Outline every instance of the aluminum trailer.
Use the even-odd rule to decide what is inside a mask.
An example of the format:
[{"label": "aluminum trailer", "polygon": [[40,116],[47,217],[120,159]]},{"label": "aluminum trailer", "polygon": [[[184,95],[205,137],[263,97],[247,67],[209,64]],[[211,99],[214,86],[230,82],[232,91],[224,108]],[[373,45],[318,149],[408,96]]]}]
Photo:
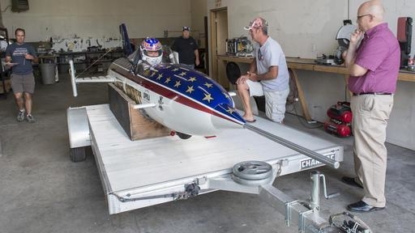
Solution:
[{"label": "aluminum trailer", "polygon": [[[71,147],[76,149],[76,145],[73,141],[78,140],[78,144],[82,146],[91,146],[97,163],[104,190],[108,200],[109,214],[115,214],[166,202],[173,201],[175,197],[164,197],[158,196],[183,192],[185,184],[193,183],[197,179],[207,179],[230,175],[235,164],[244,161],[264,161],[280,169],[277,176],[298,172],[324,165],[319,162],[247,129],[227,130],[213,138],[195,137],[185,140],[171,136],[134,141],[130,140],[110,110],[108,104],[68,109],[68,122],[70,134]],[[257,116],[257,120],[253,125],[258,128],[324,155],[336,161],[343,161],[343,147],[330,142],[299,131],[281,124],[277,124]],[[215,191],[207,187],[201,186],[200,194]],[[144,200],[129,201],[125,200],[142,197]],[[90,129],[85,129],[86,124]],[[75,132],[70,130],[75,127]]]},{"label": "aluminum trailer", "polygon": [[[78,150],[90,144],[96,160],[110,215],[168,202],[184,199],[219,190],[258,194],[260,198],[269,203],[286,216],[286,224],[298,225],[300,232],[346,232],[333,227],[319,215],[319,205],[320,177],[325,178],[322,174],[312,174],[313,185],[312,198],[309,205],[293,200],[271,185],[276,177],[322,166],[322,162],[298,152],[305,150],[324,156],[336,163],[343,161],[343,147],[328,141],[280,124],[258,117],[256,122],[243,129],[227,130],[212,138],[194,136],[186,140],[171,136],[132,141],[128,137],[110,110],[108,104],[68,109],[68,124],[71,148]],[[235,166],[245,163],[241,161],[252,161],[256,170],[263,163],[269,164],[271,169],[265,172],[273,175],[264,177],[264,173],[257,171],[252,174],[235,174]],[[263,132],[299,146],[302,150],[278,143],[259,132]],[[365,224],[354,219],[355,230],[350,232],[371,232],[369,231],[357,231]],[[89,130],[84,130],[86,124]]]}]

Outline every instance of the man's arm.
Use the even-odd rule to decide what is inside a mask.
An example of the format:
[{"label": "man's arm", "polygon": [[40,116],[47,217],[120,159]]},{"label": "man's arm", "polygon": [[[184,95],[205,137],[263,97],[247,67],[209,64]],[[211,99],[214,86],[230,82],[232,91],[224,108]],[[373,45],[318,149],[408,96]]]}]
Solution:
[{"label": "man's arm", "polygon": [[255,80],[250,78],[256,76],[255,72],[256,72],[257,67],[256,66],[256,60],[255,56],[252,62],[251,62],[249,71],[245,74],[241,75],[236,82],[236,84],[243,84],[247,81],[246,80],[256,81]]},{"label": "man's arm", "polygon": [[251,75],[250,80],[255,81],[265,80],[269,80],[277,78],[279,69],[278,70],[278,66],[271,66],[268,71],[267,73],[259,75],[255,74]]},{"label": "man's arm", "polygon": [[12,47],[10,46],[8,46],[6,50],[5,63],[5,65],[7,69],[12,67],[13,66],[18,64],[16,63],[12,63],[12,52],[10,48]]},{"label": "man's arm", "polygon": [[177,43],[178,39],[176,39],[175,41],[174,39],[173,45],[172,43],[171,49],[176,52],[179,52],[177,51],[178,47],[177,49]]},{"label": "man's arm", "polygon": [[5,59],[5,63],[10,63],[12,59],[11,60],[11,56],[6,56]]},{"label": "man's arm", "polygon": [[5,57],[5,63],[10,63],[12,61],[11,54],[12,56],[11,46],[8,46],[6,49],[5,54],[6,52]]},{"label": "man's arm", "polygon": [[16,65],[17,65],[17,63],[13,63],[12,60],[11,56],[6,56],[5,59],[5,64],[4,62],[6,69],[8,69]]},{"label": "man's arm", "polygon": [[351,35],[351,37],[349,47],[345,55],[345,65],[347,69],[348,67],[348,72],[351,76],[360,77],[358,76],[363,76],[369,70],[357,64],[355,64],[356,55],[356,51],[358,47],[358,43],[360,42],[362,35],[363,37],[363,32],[357,31]]},{"label": "man's arm", "polygon": [[194,52],[195,58],[195,62],[196,66],[199,66],[200,62],[198,49],[195,49]]},{"label": "man's arm", "polygon": [[256,59],[254,56],[253,60],[250,65],[250,67],[248,73],[247,71],[248,75],[251,74],[255,74],[257,69],[256,64]]},{"label": "man's arm", "polygon": [[345,65],[348,70],[349,75],[357,77],[365,75],[368,70],[368,69],[365,68],[355,63],[356,53],[355,49],[350,49],[351,46],[349,46],[349,50],[346,52],[345,61]]},{"label": "man's arm", "polygon": [[32,56],[35,58],[32,59],[34,63],[38,63],[39,62],[39,58],[36,56]]},{"label": "man's arm", "polygon": [[28,48],[29,52],[30,53],[25,54],[25,59],[30,60],[32,60],[33,63],[38,63],[39,60],[36,53],[35,49],[31,46]]}]

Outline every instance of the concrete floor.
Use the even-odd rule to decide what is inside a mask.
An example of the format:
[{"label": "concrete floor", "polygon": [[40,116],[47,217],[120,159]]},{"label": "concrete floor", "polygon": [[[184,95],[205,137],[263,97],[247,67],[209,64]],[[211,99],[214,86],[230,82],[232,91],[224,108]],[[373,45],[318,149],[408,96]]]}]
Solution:
[{"label": "concrete floor", "polygon": [[[89,156],[85,162],[73,163],[69,160],[69,149],[66,116],[66,109],[70,106],[80,106],[107,103],[107,90],[105,84],[84,84],[79,87],[79,97],[72,98],[69,79],[61,74],[61,82],[51,85],[37,84],[33,112],[37,121],[34,125],[26,122],[19,123],[15,120],[16,110],[11,93],[6,100],[0,99],[0,233],[98,232],[175,233],[247,232],[258,233],[277,232],[281,233],[298,232],[295,226],[287,227],[284,222],[284,216],[263,202],[255,195],[242,194],[219,191],[184,201],[172,202],[111,216],[109,215],[105,198],[93,156]],[[357,215],[370,226],[374,232],[415,232],[415,166],[415,151],[387,144],[389,152],[386,188],[387,207],[385,211]],[[308,132],[313,135],[331,140],[345,147],[345,160],[339,169],[323,168],[317,169],[325,174],[330,192],[340,191],[342,196],[327,200],[321,199],[321,214],[327,218],[331,214],[345,211],[345,205],[358,200],[362,194],[361,190],[347,186],[340,182],[341,176],[353,174],[352,138],[341,139],[325,133],[322,128],[308,129],[301,123],[305,121],[293,115],[287,115],[286,124]],[[310,190],[309,171],[277,178],[274,185],[295,199],[308,199]]]}]

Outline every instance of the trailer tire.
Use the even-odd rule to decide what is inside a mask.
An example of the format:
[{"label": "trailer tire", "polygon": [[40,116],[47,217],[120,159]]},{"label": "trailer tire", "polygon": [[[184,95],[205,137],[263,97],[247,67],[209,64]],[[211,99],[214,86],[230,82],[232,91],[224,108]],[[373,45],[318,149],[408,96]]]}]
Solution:
[{"label": "trailer tire", "polygon": [[86,160],[86,147],[81,147],[77,148],[71,148],[70,151],[69,156],[70,154],[70,160],[73,162],[81,162]]},{"label": "trailer tire", "polygon": [[259,186],[267,184],[271,184],[273,180],[273,177],[271,176],[264,179],[252,180],[247,179],[243,179],[232,174],[231,177],[233,181],[239,184],[249,186]]}]

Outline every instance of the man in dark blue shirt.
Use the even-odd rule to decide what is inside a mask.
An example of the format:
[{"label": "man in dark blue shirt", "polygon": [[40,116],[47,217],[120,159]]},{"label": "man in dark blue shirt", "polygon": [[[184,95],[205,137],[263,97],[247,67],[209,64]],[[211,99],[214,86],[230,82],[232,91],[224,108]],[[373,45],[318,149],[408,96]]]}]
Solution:
[{"label": "man in dark blue shirt", "polygon": [[179,63],[186,67],[190,69],[194,69],[195,65],[198,66],[200,63],[199,57],[198,46],[196,42],[193,37],[190,36],[190,28],[186,26],[184,26],[182,32],[182,36],[176,39],[173,44],[171,48],[174,51],[178,52],[179,56]]},{"label": "man in dark blue shirt", "polygon": [[17,117],[17,121],[22,122],[25,118],[25,111],[26,113],[26,120],[31,123],[35,123],[35,120],[31,113],[32,109],[32,94],[34,93],[35,85],[35,81],[34,77],[33,72],[32,62],[37,62],[38,60],[35,49],[31,45],[24,42],[25,38],[25,30],[18,27],[15,31],[16,43],[13,44],[7,47],[5,60],[6,66],[12,68],[11,79],[11,84],[19,111]]}]

